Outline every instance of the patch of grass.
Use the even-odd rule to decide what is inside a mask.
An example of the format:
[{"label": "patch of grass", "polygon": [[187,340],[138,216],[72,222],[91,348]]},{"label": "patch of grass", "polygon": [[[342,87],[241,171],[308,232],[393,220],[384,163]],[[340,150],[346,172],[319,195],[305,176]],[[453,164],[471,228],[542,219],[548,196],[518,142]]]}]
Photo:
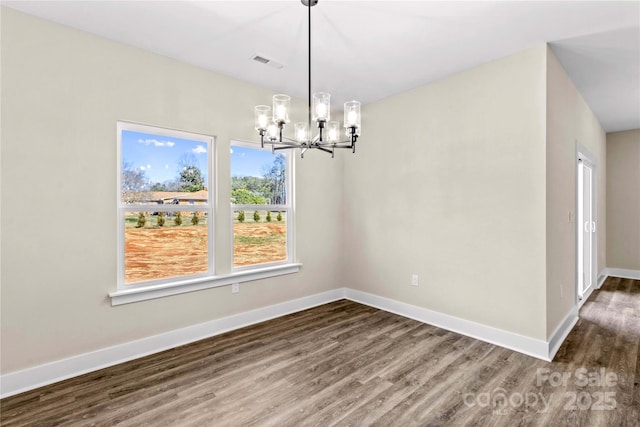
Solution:
[{"label": "patch of grass", "polygon": [[277,242],[286,240],[283,235],[279,234],[271,234],[263,236],[242,236],[238,235],[234,236],[234,240],[235,244],[255,245],[277,243]]}]

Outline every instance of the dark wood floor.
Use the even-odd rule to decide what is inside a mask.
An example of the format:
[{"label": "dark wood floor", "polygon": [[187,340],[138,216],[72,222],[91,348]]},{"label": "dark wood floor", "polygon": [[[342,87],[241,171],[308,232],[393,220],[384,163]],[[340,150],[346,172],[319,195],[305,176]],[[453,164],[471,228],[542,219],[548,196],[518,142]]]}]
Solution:
[{"label": "dark wood floor", "polygon": [[14,396],[0,401],[1,426],[108,425],[137,426],[327,426],[331,425],[430,426],[434,425],[541,426],[640,426],[640,281],[609,278],[599,291],[595,291],[582,308],[579,321],[551,364],[546,362],[386,312],[344,300],[311,309]]}]

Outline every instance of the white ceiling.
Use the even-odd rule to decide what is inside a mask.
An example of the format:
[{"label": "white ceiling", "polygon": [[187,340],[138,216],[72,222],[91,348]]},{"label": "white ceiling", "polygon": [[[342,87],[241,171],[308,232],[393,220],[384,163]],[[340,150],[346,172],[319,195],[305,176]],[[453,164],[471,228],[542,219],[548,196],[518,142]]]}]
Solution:
[{"label": "white ceiling", "polygon": [[[332,95],[332,105],[339,106],[347,99],[358,99],[365,104],[543,43],[548,42],[607,132],[640,128],[640,1],[355,1],[321,0],[312,10],[313,91],[329,91]],[[77,28],[295,96],[307,97],[307,10],[298,0],[270,1],[3,1],[3,5]],[[251,60],[257,54],[283,64],[283,68],[277,69]]]}]

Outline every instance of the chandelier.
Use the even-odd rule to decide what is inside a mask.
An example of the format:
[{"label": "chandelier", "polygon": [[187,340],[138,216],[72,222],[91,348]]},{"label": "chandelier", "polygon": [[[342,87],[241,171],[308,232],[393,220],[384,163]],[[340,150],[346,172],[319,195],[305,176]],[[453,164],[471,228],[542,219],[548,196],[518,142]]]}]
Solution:
[{"label": "chandelier", "polygon": [[[355,154],[355,146],[361,130],[360,102],[356,101],[349,101],[344,103],[344,121],[345,137],[341,134],[339,121],[330,121],[330,94],[323,92],[311,94],[311,7],[317,4],[319,0],[300,0],[308,8],[308,117],[306,122],[298,122],[294,124],[294,138],[289,138],[284,135],[285,125],[290,123],[289,113],[291,97],[283,94],[277,94],[273,96],[273,108],[266,105],[259,105],[255,107],[255,129],[259,132],[262,148],[266,143],[272,145],[272,151],[287,149],[300,149],[302,158],[308,149],[316,149],[331,154],[333,158],[335,149],[351,149]],[[312,137],[311,130],[313,121],[317,128],[317,134]]]}]

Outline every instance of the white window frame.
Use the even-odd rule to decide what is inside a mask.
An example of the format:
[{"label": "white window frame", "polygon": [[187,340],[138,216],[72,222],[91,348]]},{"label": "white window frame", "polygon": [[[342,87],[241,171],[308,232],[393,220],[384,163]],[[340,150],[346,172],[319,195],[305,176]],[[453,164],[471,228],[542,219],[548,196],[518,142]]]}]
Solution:
[{"label": "white window frame", "polygon": [[[222,275],[215,275],[214,236],[214,217],[217,204],[217,195],[212,192],[215,188],[215,154],[216,138],[212,136],[180,131],[171,129],[120,121],[117,124],[117,247],[118,270],[117,290],[109,293],[113,306],[175,295],[190,292],[268,278],[295,273],[299,271],[301,264],[293,262],[294,257],[293,220],[293,178],[294,174],[292,156],[286,156],[290,173],[287,190],[291,215],[287,230],[287,262],[258,264]],[[124,213],[128,211],[140,212],[140,204],[136,208],[121,203],[122,146],[122,130],[140,131],[169,137],[174,136],[198,141],[196,137],[209,138],[207,185],[209,189],[209,203],[195,210],[208,212],[208,254],[209,272],[195,275],[183,276],[124,285],[124,226]],[[173,211],[176,206],[162,205],[162,211]],[[193,212],[196,205],[183,205],[188,212]],[[240,142],[233,140],[232,145]],[[231,228],[231,237],[233,240],[233,232]],[[233,251],[233,242],[230,247]]]},{"label": "white window frame", "polygon": [[[233,272],[242,272],[258,270],[265,268],[280,266],[294,265],[295,256],[294,245],[294,223],[295,219],[294,208],[294,168],[293,153],[289,150],[283,150],[277,153],[281,154],[285,157],[286,177],[286,205],[280,205],[269,204],[259,205],[254,204],[244,205],[230,203],[230,212],[231,238],[230,242],[231,258],[231,268]],[[280,211],[286,213],[286,250],[287,256],[285,260],[268,263],[261,263],[244,266],[234,267],[234,235],[233,231],[234,221],[238,211],[252,212],[257,210],[260,211]],[[236,146],[264,151],[272,151],[270,147],[261,148],[260,144],[237,140],[232,140],[229,146]]]},{"label": "white window frame", "polygon": [[[210,277],[215,274],[214,239],[214,211],[213,194],[215,173],[213,169],[215,149],[215,138],[211,136],[140,124],[118,121],[117,126],[118,165],[117,170],[118,242],[118,280],[117,285],[119,291],[146,288],[155,288],[159,286],[178,285],[190,280]],[[132,203],[128,204],[122,202],[122,135],[123,131],[141,132],[169,138],[173,137],[200,142],[207,145],[207,180],[205,184],[209,190],[207,203],[203,205],[190,204],[180,205],[165,204],[161,205],[139,204]],[[206,272],[188,275],[157,279],[125,284],[125,212],[149,212],[158,211],[160,206],[163,212],[202,212],[206,214],[208,241],[208,268]],[[185,215],[183,221],[189,221],[190,217]]]}]

